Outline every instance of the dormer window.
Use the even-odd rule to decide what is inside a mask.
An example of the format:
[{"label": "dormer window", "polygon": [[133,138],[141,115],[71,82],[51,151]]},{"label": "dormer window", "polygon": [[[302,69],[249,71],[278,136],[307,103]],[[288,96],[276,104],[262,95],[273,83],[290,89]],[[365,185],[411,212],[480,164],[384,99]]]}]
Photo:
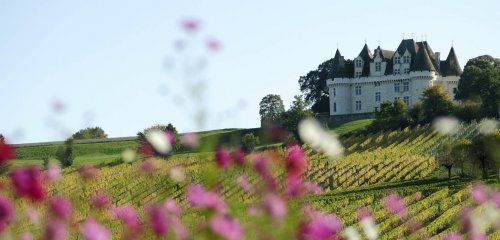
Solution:
[{"label": "dormer window", "polygon": [[397,55],[394,59],[394,63],[396,64],[400,64],[401,62],[401,58],[398,56]]},{"label": "dormer window", "polygon": [[400,69],[394,69],[394,75],[401,74]]},{"label": "dormer window", "polygon": [[403,62],[406,63],[410,63],[410,56],[404,56],[403,58]]},{"label": "dormer window", "polygon": [[359,58],[358,60],[355,60],[355,67],[358,68],[362,67],[362,62]]},{"label": "dormer window", "polygon": [[406,74],[410,72],[410,69],[408,68],[404,68],[404,73]]},{"label": "dormer window", "polygon": [[376,72],[380,72],[381,70],[381,63],[380,62],[376,62],[375,65],[375,70]]}]

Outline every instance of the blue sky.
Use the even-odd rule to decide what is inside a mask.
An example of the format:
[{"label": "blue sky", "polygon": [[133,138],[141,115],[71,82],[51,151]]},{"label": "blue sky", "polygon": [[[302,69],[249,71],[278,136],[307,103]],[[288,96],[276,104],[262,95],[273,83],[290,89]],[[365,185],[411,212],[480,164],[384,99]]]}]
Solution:
[{"label": "blue sky", "polygon": [[[239,127],[255,127],[259,126],[258,103],[268,93],[280,94],[287,107],[295,94],[299,94],[298,78],[333,56],[338,42],[341,53],[351,59],[358,54],[366,40],[372,50],[376,48],[379,41],[384,49],[395,49],[405,33],[406,38],[426,36],[433,50],[441,52],[444,59],[453,41],[462,68],[468,59],[484,54],[500,57],[500,16],[500,1],[247,1],[56,1],[20,1],[0,0],[0,131],[14,142],[30,142],[60,140],[66,136],[56,129],[64,128],[66,134],[87,126],[101,126],[111,137],[130,136],[155,123],[173,123],[181,132],[208,129]],[[201,30],[189,39],[200,46],[207,37],[219,39],[223,48],[214,54],[199,48],[190,49],[191,60],[201,56],[208,61],[202,76],[206,79],[204,107],[209,113],[206,124],[201,127],[194,124],[187,106],[173,100],[177,94],[183,96],[180,79],[175,78],[175,71],[166,69],[165,62],[176,64],[182,59],[172,46],[175,41],[187,37],[178,24],[187,17],[201,20]],[[53,102],[61,102],[66,107],[62,113],[55,113],[52,109]],[[168,91],[161,95],[159,89]]]}]

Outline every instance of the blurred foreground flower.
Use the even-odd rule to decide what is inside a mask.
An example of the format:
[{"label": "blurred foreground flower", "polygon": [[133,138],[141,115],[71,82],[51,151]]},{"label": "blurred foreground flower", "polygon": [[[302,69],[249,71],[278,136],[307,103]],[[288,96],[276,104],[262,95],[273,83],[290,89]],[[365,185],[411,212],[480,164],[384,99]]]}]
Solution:
[{"label": "blurred foreground flower", "polygon": [[392,193],[387,196],[383,199],[384,206],[390,213],[395,215],[401,218],[405,218],[407,213],[406,205],[402,198],[397,194]]},{"label": "blurred foreground flower", "polygon": [[5,165],[9,160],[14,158],[15,156],[15,154],[14,147],[8,144],[3,140],[0,140],[0,166]]},{"label": "blurred foreground flower", "polygon": [[439,117],[434,120],[432,124],[433,129],[437,132],[442,135],[452,135],[458,132],[460,124],[460,121],[454,117]]},{"label": "blurred foreground flower", "polygon": [[495,131],[498,127],[498,121],[493,119],[484,119],[480,122],[479,126],[479,130],[480,134],[485,135],[487,135]]},{"label": "blurred foreground flower", "polygon": [[185,173],[183,167],[179,166],[176,166],[169,169],[169,176],[173,181],[178,182],[183,182],[185,179]]},{"label": "blurred foreground flower", "polygon": [[110,209],[110,213],[113,218],[121,220],[127,227],[132,229],[136,229],[140,228],[141,222],[139,217],[137,213],[133,207],[129,205],[122,205],[120,206],[114,207]]},{"label": "blurred foreground flower", "polygon": [[16,192],[18,196],[29,198],[29,199],[38,201],[43,199],[45,196],[45,190],[43,184],[43,177],[42,173],[39,168],[35,167],[30,167],[26,168],[17,169],[11,172],[10,176],[14,186]]},{"label": "blurred foreground flower", "polygon": [[244,232],[243,228],[241,224],[238,220],[226,215],[217,215],[210,220],[210,228],[212,232],[221,237],[228,240],[237,240],[244,239]]},{"label": "blurred foreground flower", "polygon": [[313,119],[309,118],[301,121],[298,126],[299,134],[302,140],[312,148],[318,151],[323,153],[332,158],[336,158],[341,156],[343,152],[343,148],[340,142],[335,134],[325,131],[317,121]]},{"label": "blurred foreground flower", "polygon": [[327,214],[313,210],[309,214],[309,220],[301,225],[299,235],[299,239],[316,240],[323,240],[334,239],[342,230],[342,224],[336,216],[331,214]]},{"label": "blurred foreground flower", "polygon": [[186,198],[189,204],[194,207],[202,207],[214,210],[216,212],[221,213],[225,213],[227,210],[227,206],[221,196],[216,193],[205,190],[201,185],[197,184],[192,184],[187,188]]},{"label": "blurred foreground flower", "polygon": [[107,228],[99,224],[98,222],[91,218],[90,218],[86,220],[86,221],[82,223],[81,230],[84,239],[87,240],[107,240],[111,239],[111,231]]},{"label": "blurred foreground flower", "polygon": [[169,135],[165,132],[158,130],[153,129],[146,134],[146,139],[156,152],[162,155],[167,155],[172,149],[171,140]]},{"label": "blurred foreground flower", "polygon": [[70,216],[72,212],[72,205],[70,201],[63,197],[59,196],[55,197],[53,197],[50,202],[50,207],[52,214],[58,218],[65,220],[69,219]]},{"label": "blurred foreground flower", "polygon": [[105,208],[109,205],[110,201],[110,199],[109,195],[102,191],[99,191],[90,197],[91,206],[99,209],[101,208]]},{"label": "blurred foreground flower", "polygon": [[47,181],[52,183],[56,182],[60,179],[61,175],[61,169],[59,165],[57,164],[49,164],[45,172],[45,176]]},{"label": "blurred foreground flower", "polygon": [[137,160],[137,155],[136,151],[135,151],[131,149],[126,149],[122,152],[121,156],[123,161],[127,163],[129,163],[133,162]]},{"label": "blurred foreground flower", "polygon": [[99,175],[100,171],[100,170],[95,167],[95,166],[87,164],[85,164],[78,169],[78,172],[83,179],[86,180],[91,180],[95,178]]},{"label": "blurred foreground flower", "polygon": [[10,223],[13,218],[14,214],[14,209],[12,204],[9,199],[2,195],[0,195],[0,233],[4,231]]},{"label": "blurred foreground flower", "polygon": [[200,25],[200,21],[196,19],[192,18],[190,19],[186,19],[181,22],[181,25],[183,29],[187,32],[194,32],[198,30]]}]

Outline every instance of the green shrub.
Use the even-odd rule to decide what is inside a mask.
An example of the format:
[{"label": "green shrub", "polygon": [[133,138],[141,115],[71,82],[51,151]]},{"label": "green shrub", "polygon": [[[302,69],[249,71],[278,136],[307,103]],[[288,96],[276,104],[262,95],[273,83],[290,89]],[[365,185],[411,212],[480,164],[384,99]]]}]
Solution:
[{"label": "green shrub", "polygon": [[61,166],[66,167],[72,166],[74,158],[73,151],[73,139],[71,138],[69,138],[65,141],[64,146],[59,146],[59,147],[56,153],[56,158],[60,161],[61,165]]},{"label": "green shrub", "polygon": [[260,145],[260,141],[258,136],[257,138],[253,133],[248,133],[244,135],[242,139],[242,146],[244,151],[248,152],[252,152],[259,143]]}]

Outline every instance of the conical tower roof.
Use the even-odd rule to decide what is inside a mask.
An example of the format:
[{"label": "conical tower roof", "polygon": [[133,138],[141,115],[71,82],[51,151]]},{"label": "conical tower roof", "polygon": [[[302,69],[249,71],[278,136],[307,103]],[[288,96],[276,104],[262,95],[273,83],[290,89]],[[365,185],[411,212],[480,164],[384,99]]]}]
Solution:
[{"label": "conical tower roof", "polygon": [[456,55],[453,47],[451,47],[450,51],[447,58],[444,62],[444,67],[441,72],[442,75],[445,76],[458,76],[462,74],[462,70],[459,64],[458,59]]},{"label": "conical tower roof", "polygon": [[416,57],[412,70],[417,71],[436,71],[436,70],[427,50],[427,49],[421,42],[418,47],[418,51]]}]

